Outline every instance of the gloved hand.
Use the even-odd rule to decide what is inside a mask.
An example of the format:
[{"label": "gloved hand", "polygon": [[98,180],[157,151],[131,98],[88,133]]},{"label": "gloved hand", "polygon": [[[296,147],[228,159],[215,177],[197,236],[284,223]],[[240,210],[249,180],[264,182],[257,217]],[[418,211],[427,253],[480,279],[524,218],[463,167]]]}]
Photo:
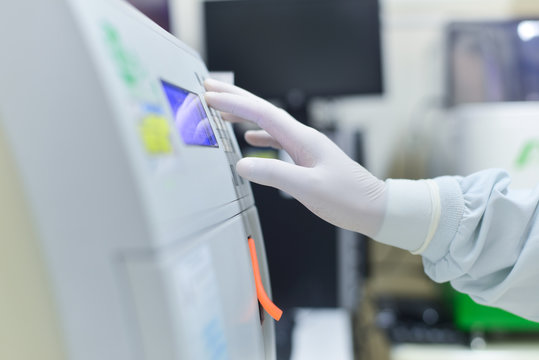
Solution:
[{"label": "gloved hand", "polygon": [[223,119],[234,122],[246,120],[257,124],[262,130],[248,131],[245,135],[245,140],[253,146],[270,147],[285,150],[291,157],[295,164],[273,159],[251,158],[243,158],[237,164],[237,171],[239,175],[253,182],[274,187],[291,195],[319,217],[337,226],[373,237],[380,229],[385,214],[387,193],[385,182],[378,179],[356,162],[351,159],[325,135],[297,121],[283,110],[260,98],[235,86],[210,79],[205,82],[206,91],[205,98],[210,106],[222,112]]}]

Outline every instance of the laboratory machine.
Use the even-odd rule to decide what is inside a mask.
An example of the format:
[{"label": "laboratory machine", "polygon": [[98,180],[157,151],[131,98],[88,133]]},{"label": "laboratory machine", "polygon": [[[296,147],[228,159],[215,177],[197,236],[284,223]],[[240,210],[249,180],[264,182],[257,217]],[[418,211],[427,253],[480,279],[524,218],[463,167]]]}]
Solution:
[{"label": "laboratory machine", "polygon": [[454,129],[455,151],[455,167],[458,174],[465,175],[487,168],[497,167],[506,169],[512,175],[512,187],[532,187],[539,181],[538,153],[539,113],[539,21],[532,19],[500,19],[480,21],[457,21],[448,24],[445,29],[446,49],[446,87],[448,111],[448,117]]},{"label": "laboratory machine", "polygon": [[4,47],[0,59],[0,275],[0,359],[78,360],[275,359],[274,320],[282,315],[271,301],[270,283],[262,234],[250,185],[235,173],[235,164],[241,155],[230,125],[205,103],[203,82],[210,74],[197,54],[125,2],[113,0],[44,0],[31,2],[5,2],[0,5],[0,40]]}]

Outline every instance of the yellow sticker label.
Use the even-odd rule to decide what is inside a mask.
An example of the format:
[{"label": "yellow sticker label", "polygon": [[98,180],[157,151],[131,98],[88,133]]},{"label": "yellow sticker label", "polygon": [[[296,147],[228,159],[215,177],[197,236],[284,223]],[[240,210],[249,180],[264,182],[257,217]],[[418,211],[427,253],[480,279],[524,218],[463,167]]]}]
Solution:
[{"label": "yellow sticker label", "polygon": [[145,117],[141,125],[141,135],[146,150],[152,154],[167,154],[172,153],[173,149],[170,137],[171,129],[169,122],[164,116],[153,114]]}]

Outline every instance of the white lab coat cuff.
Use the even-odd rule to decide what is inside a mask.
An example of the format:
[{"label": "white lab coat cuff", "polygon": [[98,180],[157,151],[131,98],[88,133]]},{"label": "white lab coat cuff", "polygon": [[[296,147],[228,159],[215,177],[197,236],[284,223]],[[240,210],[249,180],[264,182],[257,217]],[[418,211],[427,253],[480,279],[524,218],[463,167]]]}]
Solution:
[{"label": "white lab coat cuff", "polygon": [[456,235],[462,219],[464,211],[464,199],[461,188],[459,184],[459,177],[452,177],[447,176],[434,179],[439,188],[441,208],[443,209],[438,226],[430,245],[423,253],[423,260],[430,277],[435,276],[431,264],[437,263],[448,254],[451,243]]},{"label": "white lab coat cuff", "polygon": [[408,250],[415,254],[420,254],[427,249],[437,230],[441,212],[441,205],[438,186],[434,180],[403,180],[387,179],[386,183],[388,197],[386,211],[382,225],[374,239],[382,243]]}]

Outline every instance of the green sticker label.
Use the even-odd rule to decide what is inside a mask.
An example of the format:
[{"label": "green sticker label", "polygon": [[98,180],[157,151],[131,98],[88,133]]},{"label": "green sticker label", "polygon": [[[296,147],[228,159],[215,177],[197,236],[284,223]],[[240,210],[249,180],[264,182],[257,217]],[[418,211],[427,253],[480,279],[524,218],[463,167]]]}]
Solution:
[{"label": "green sticker label", "polygon": [[539,163],[539,139],[533,139],[526,142],[523,146],[515,162],[515,168],[522,169],[528,166],[532,163],[535,162]]},{"label": "green sticker label", "polygon": [[110,51],[117,68],[120,76],[128,87],[135,88],[144,76],[144,71],[142,70],[136,55],[127,49],[122,42],[118,30],[108,23],[104,23],[102,27],[105,35],[105,41]]}]

